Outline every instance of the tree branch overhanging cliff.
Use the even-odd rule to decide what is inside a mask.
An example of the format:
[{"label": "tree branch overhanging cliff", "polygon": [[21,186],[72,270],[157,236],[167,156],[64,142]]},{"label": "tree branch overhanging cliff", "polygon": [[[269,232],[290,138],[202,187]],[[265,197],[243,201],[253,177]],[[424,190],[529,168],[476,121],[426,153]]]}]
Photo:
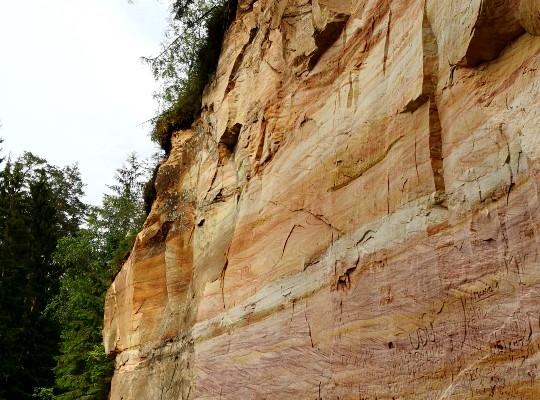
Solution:
[{"label": "tree branch overhanging cliff", "polygon": [[172,134],[175,130],[189,128],[200,113],[202,93],[216,70],[224,34],[236,15],[237,0],[178,0],[173,3],[170,28],[166,36],[162,51],[156,56],[142,59],[151,66],[155,78],[161,83],[161,91],[155,95],[160,101],[163,112],[153,120],[154,126],[151,137],[168,153],[171,146],[170,140]]}]

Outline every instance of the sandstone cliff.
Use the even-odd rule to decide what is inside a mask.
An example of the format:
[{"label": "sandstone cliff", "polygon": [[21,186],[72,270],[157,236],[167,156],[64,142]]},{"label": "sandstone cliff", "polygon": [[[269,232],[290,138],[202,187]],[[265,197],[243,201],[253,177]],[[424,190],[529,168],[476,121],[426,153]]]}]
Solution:
[{"label": "sandstone cliff", "polygon": [[107,351],[117,356],[111,399],[539,399],[540,390],[540,1],[532,0],[243,0],[225,40],[216,78],[205,91],[202,116],[190,130],[175,133],[170,157],[160,167],[157,182],[158,197],[130,256],[107,294],[104,335]]}]

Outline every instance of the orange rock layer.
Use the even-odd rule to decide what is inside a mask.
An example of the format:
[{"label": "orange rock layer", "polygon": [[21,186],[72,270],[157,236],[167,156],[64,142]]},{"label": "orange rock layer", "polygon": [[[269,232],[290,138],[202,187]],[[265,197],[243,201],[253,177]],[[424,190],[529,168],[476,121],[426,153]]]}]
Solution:
[{"label": "orange rock layer", "polygon": [[540,1],[524,0],[243,0],[225,41],[216,77],[205,92],[202,116],[190,130],[174,134],[172,152],[160,168],[157,181],[158,197],[130,256],[110,288],[106,300],[104,339],[108,353],[117,355],[111,399],[372,399],[540,399]]}]

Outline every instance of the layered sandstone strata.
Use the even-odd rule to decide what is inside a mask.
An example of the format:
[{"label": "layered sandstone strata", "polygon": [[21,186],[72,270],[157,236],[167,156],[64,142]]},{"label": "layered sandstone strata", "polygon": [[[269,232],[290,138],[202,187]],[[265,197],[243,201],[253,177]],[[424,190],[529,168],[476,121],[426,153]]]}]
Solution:
[{"label": "layered sandstone strata", "polygon": [[131,254],[109,290],[106,303],[104,338],[108,352],[117,356],[111,399],[539,399],[540,391],[540,36],[540,1],[531,0],[243,0],[225,41],[217,74],[205,93],[202,116],[189,131],[175,133],[171,155],[161,165],[157,181],[158,198]]}]

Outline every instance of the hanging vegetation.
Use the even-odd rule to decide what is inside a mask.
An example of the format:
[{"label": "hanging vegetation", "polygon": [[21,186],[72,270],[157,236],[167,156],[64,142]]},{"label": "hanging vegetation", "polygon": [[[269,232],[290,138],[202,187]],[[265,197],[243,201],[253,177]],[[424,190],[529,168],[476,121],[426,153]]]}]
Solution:
[{"label": "hanging vegetation", "polygon": [[153,120],[152,138],[168,153],[171,147],[171,135],[175,130],[189,128],[200,113],[202,95],[205,87],[215,73],[225,32],[234,19],[237,6],[237,0],[179,0],[174,3],[170,29],[166,37],[167,43],[158,56],[144,59],[152,68],[155,78],[161,83],[161,89],[157,95],[163,112]]}]

